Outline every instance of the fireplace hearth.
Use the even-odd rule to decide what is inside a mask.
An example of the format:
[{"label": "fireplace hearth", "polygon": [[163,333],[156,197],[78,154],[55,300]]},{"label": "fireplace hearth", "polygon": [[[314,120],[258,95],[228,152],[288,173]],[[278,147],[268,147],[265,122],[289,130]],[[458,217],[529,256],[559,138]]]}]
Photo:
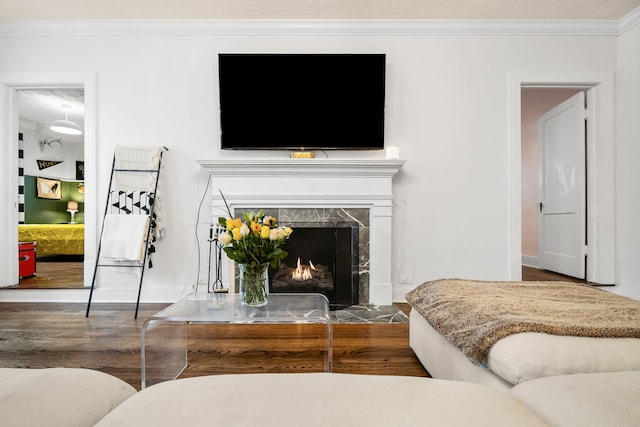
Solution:
[{"label": "fireplace hearth", "polygon": [[294,231],[283,248],[289,253],[277,269],[270,269],[270,292],[279,293],[303,293],[312,292],[324,294],[329,300],[331,309],[343,308],[359,303],[359,242],[358,224],[345,222],[336,223],[330,222],[321,223],[287,223]]}]

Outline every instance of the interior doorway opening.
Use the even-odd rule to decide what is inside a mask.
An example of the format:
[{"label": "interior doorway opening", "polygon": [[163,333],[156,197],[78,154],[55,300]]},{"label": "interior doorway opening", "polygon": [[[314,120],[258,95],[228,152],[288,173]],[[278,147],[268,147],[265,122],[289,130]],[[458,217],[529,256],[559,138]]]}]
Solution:
[{"label": "interior doorway opening", "polygon": [[588,121],[586,155],[588,160],[587,169],[587,211],[588,237],[587,280],[592,283],[607,284],[615,284],[615,261],[614,224],[615,216],[614,193],[614,89],[612,73],[583,73],[565,74],[549,73],[545,74],[513,73],[510,77],[510,151],[511,155],[510,248],[509,280],[521,280],[523,263],[522,238],[522,160],[521,156],[522,136],[522,92],[527,89],[549,87],[587,90],[587,102],[591,107],[592,118]]},{"label": "interior doorway opening", "polygon": [[[539,121],[542,116],[580,92],[586,92],[585,88],[567,87],[523,87],[521,91],[521,125],[522,193],[522,260],[523,266],[531,268],[546,269],[539,255],[541,250],[540,245],[541,234],[540,225],[540,217],[542,209],[541,178],[542,174],[540,157],[541,149],[540,145]],[[583,197],[587,196],[585,187]],[[579,153],[575,153],[575,157],[579,157]]]},{"label": "interior doorway opening", "polygon": [[18,122],[18,223],[19,265],[19,283],[11,288],[18,289],[53,289],[82,288],[84,284],[83,270],[84,250],[84,196],[85,192],[84,161],[84,87],[40,87],[17,90]]},{"label": "interior doorway opening", "polygon": [[[1,233],[4,237],[0,244],[0,299],[16,301],[69,300],[85,301],[86,278],[91,277],[96,247],[96,186],[95,175],[96,165],[95,126],[95,76],[91,73],[43,73],[0,73],[0,157],[0,197],[7,208],[0,210],[0,225]],[[82,275],[83,287],[75,291],[67,289],[47,289],[46,293],[36,292],[17,292],[10,288],[19,282],[19,258],[18,231],[19,217],[18,212],[20,203],[18,177],[19,173],[18,148],[19,122],[19,92],[25,90],[40,90],[42,89],[56,90],[63,89],[79,89],[84,91],[84,163],[85,169],[84,186],[84,262],[82,266]],[[74,206],[66,206],[64,215],[71,215],[67,210],[76,210]],[[43,148],[49,145],[57,145],[52,141],[43,141]],[[56,119],[65,119],[65,114],[63,110]],[[71,222],[69,217],[65,216],[64,221]]]}]

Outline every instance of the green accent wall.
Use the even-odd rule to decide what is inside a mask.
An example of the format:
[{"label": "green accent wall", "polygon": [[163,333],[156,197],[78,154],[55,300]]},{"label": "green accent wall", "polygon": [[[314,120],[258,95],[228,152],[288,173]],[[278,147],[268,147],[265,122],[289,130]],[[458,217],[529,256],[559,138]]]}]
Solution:
[{"label": "green accent wall", "polygon": [[78,202],[79,210],[75,215],[75,223],[84,223],[84,194],[77,191],[78,182],[61,181],[61,200],[42,199],[37,197],[36,177],[27,175],[25,178],[24,197],[25,201],[25,224],[53,224],[68,223],[70,220],[70,214],[67,210],[67,201],[74,201]]}]

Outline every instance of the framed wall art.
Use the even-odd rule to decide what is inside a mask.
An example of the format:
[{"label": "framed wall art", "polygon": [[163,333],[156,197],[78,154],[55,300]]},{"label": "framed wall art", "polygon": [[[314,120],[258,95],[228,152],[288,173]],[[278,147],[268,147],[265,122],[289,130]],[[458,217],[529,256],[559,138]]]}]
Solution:
[{"label": "framed wall art", "polygon": [[57,180],[42,178],[38,177],[36,181],[37,189],[37,197],[46,199],[59,200],[61,199],[61,181]]}]

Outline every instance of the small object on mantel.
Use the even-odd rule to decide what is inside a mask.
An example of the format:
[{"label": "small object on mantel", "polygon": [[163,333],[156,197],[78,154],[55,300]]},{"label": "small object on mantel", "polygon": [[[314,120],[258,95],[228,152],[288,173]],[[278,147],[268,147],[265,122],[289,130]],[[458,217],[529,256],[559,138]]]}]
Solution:
[{"label": "small object on mantel", "polygon": [[315,158],[315,152],[309,151],[297,151],[295,152],[291,152],[290,154],[290,158],[299,159],[303,158],[307,159],[311,158]]},{"label": "small object on mantel", "polygon": [[391,160],[398,160],[400,157],[400,149],[398,146],[390,145],[385,148],[386,155],[386,159]]}]

